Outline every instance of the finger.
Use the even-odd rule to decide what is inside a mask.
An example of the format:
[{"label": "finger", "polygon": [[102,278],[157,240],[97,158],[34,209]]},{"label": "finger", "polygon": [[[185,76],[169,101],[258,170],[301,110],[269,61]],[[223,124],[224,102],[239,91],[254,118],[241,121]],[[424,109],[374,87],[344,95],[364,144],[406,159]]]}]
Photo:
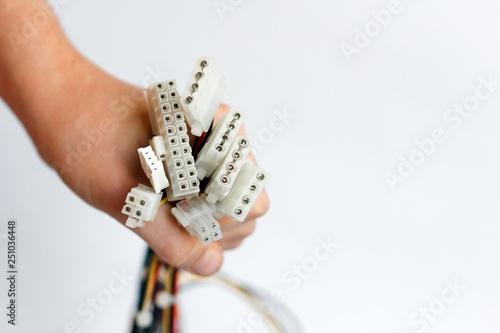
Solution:
[{"label": "finger", "polygon": [[244,222],[238,224],[238,225],[234,226],[229,230],[223,231],[223,238],[227,241],[233,241],[245,238],[249,236],[255,231],[256,227],[256,222],[255,220],[252,220]]},{"label": "finger", "polygon": [[168,203],[159,208],[154,224],[148,222],[144,228],[137,228],[133,229],[138,235],[146,241],[149,245],[163,260],[172,265],[199,275],[210,275],[216,273],[221,267],[223,260],[222,248],[218,243],[214,242],[207,246],[203,245],[197,238],[190,236],[188,232],[181,226],[177,222],[176,218],[170,212],[171,207]]},{"label": "finger", "polygon": [[246,220],[253,220],[258,218],[262,216],[269,210],[270,204],[269,198],[267,193],[265,189],[262,190],[262,191],[255,201],[246,218]]},{"label": "finger", "polygon": [[225,251],[226,250],[230,250],[235,248],[241,245],[244,241],[243,239],[235,241],[231,241],[229,242],[222,239],[219,243]]}]

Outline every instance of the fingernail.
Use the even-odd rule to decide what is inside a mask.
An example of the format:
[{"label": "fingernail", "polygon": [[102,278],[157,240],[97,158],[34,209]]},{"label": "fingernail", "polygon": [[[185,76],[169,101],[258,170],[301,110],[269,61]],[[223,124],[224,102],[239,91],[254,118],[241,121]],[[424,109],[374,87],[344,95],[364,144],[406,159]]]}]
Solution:
[{"label": "fingernail", "polygon": [[222,253],[215,248],[211,247],[208,248],[197,262],[193,264],[192,269],[193,272],[199,275],[205,275],[203,276],[211,275],[217,272],[222,264]]}]

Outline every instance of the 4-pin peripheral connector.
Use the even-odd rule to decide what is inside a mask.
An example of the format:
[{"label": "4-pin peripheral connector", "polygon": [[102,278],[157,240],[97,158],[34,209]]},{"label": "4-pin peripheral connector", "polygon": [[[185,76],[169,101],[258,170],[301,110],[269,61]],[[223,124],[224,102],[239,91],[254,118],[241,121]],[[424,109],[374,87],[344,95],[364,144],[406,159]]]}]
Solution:
[{"label": "4-pin peripheral connector", "polygon": [[189,232],[191,236],[196,237],[205,245],[207,245],[222,238],[222,234],[220,230],[220,226],[216,219],[212,215],[216,209],[214,205],[206,201],[205,195],[194,197],[182,201],[177,204],[176,207],[172,208],[172,213],[183,227]]},{"label": "4-pin peripheral connector", "polygon": [[162,196],[162,193],[157,193],[151,188],[140,184],[136,187],[131,189],[125,201],[126,203],[122,209],[122,213],[129,216],[125,225],[131,228],[144,227],[146,221],[154,221]]},{"label": "4-pin peripheral connector", "polygon": [[243,122],[245,115],[239,108],[232,107],[229,112],[221,117],[216,127],[199,153],[196,160],[196,165],[198,176],[200,180],[206,177],[210,177],[221,161],[226,155],[230,146],[233,143],[237,133]]},{"label": "4-pin peripheral connector", "polygon": [[221,101],[227,85],[226,81],[223,75],[217,67],[213,59],[205,57],[198,58],[181,98],[181,102],[185,112],[187,120],[191,128],[191,133],[196,136],[200,136],[203,132],[207,132],[217,109]]},{"label": "4-pin peripheral connector", "polygon": [[170,185],[167,189],[167,196],[169,201],[175,201],[197,195],[199,192],[199,182],[197,174],[187,131],[187,126],[174,79],[166,82],[159,82],[152,85],[147,89],[147,96],[149,113],[154,134],[163,138],[164,150],[159,139],[154,138],[152,143],[164,164]]},{"label": "4-pin peripheral connector", "polygon": [[245,161],[250,149],[252,142],[250,139],[245,136],[238,136],[228,150],[227,154],[213,174],[205,190],[207,197],[207,201],[214,204],[227,196],[233,185]]},{"label": "4-pin peripheral connector", "polygon": [[236,180],[230,192],[226,198],[216,204],[217,211],[214,215],[217,219],[227,215],[241,222],[245,219],[248,213],[270,177],[270,173],[263,169],[254,165],[251,161],[247,160],[243,166],[241,171]]}]

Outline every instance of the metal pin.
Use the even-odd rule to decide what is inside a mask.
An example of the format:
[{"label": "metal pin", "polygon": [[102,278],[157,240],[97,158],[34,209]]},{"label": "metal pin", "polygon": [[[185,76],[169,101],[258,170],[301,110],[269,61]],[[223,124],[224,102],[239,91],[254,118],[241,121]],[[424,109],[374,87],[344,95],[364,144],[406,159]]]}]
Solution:
[{"label": "metal pin", "polygon": [[222,176],[220,179],[221,183],[224,184],[228,184],[229,182],[229,178],[226,176]]}]

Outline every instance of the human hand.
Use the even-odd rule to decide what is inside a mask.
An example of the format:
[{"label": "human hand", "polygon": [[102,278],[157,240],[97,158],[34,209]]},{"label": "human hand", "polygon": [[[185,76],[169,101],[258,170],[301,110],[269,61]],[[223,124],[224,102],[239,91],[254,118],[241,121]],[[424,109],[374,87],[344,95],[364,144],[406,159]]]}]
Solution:
[{"label": "human hand", "polygon": [[[36,80],[31,80],[25,83],[35,103],[26,103],[27,107],[20,117],[28,130],[43,159],[56,170],[64,182],[87,203],[105,212],[124,224],[127,217],[121,213],[125,198],[130,189],[140,183],[149,185],[149,181],[142,172],[136,148],[147,146],[152,135],[145,101],[141,89],[118,80],[104,72],[73,50],[66,50],[61,57],[49,61],[49,80],[43,84]],[[257,219],[267,211],[269,203],[267,195],[263,190],[243,224],[229,217],[223,217],[220,222],[223,239],[206,247],[196,238],[191,237],[170,212],[172,206],[168,203],[160,207],[154,223],[147,223],[145,227],[133,229],[164,260],[173,265],[201,275],[207,275],[217,272],[223,261],[223,249],[232,249],[241,244],[245,238],[253,232]],[[227,105],[221,105],[216,116],[216,120],[230,109]]]}]

